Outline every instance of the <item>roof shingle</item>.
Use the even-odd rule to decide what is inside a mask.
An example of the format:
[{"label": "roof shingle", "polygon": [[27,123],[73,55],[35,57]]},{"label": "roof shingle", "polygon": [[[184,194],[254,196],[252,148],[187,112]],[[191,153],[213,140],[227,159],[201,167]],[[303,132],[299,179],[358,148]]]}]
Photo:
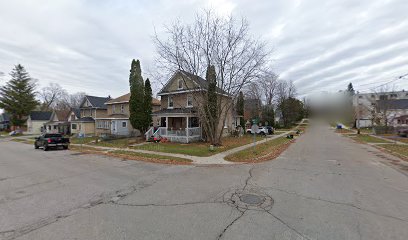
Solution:
[{"label": "roof shingle", "polygon": [[53,112],[43,111],[32,111],[30,114],[30,119],[36,121],[47,121],[51,119],[52,113]]}]

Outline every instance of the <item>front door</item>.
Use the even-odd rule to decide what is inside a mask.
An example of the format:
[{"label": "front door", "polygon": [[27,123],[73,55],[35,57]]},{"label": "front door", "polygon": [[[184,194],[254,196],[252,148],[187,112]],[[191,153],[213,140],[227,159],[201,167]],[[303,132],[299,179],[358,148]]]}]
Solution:
[{"label": "front door", "polygon": [[112,121],[111,124],[111,132],[112,134],[116,134],[117,129],[116,122],[117,121]]}]

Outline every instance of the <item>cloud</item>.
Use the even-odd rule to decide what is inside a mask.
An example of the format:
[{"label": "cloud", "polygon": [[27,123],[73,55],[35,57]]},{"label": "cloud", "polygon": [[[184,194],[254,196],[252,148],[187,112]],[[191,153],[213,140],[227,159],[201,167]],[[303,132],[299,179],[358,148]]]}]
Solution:
[{"label": "cloud", "polygon": [[[251,34],[266,39],[274,50],[273,67],[283,78],[293,80],[301,95],[324,91],[335,91],[345,88],[351,80],[356,87],[366,84],[380,84],[408,72],[408,26],[408,20],[405,16],[408,11],[408,2],[403,0],[374,1],[334,0],[329,1],[307,0],[288,1],[284,0],[272,1],[264,0],[250,1],[238,0],[206,1],[200,0],[178,1],[164,0],[154,1],[72,0],[50,1],[23,1],[17,0],[0,2],[0,21],[2,25],[0,43],[0,67],[3,77],[18,63],[23,64],[34,78],[39,79],[40,86],[44,86],[51,82],[56,82],[71,92],[84,91],[90,94],[104,96],[118,96],[128,91],[128,76],[131,59],[136,58],[141,59],[144,75],[151,77],[154,69],[155,49],[152,39],[155,29],[159,35],[164,31],[163,25],[179,19],[185,22],[191,21],[196,13],[208,7],[213,7],[219,14],[226,15],[230,14],[246,17],[251,24]],[[396,81],[399,87],[408,89],[407,81]],[[157,90],[159,86],[157,79],[151,79]]]}]

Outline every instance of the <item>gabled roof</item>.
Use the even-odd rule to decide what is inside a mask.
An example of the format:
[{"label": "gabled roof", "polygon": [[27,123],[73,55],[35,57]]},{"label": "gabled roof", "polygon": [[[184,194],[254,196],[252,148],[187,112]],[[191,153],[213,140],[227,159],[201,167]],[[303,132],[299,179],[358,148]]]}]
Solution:
[{"label": "gabled roof", "polygon": [[102,97],[92,96],[86,95],[84,98],[83,103],[82,101],[81,106],[83,105],[87,98],[88,102],[89,101],[93,108],[107,109],[105,103],[111,99],[110,97]]},{"label": "gabled roof", "polygon": [[[107,105],[117,103],[128,103],[130,99],[131,93],[127,93],[127,94],[121,96],[117,98],[109,100],[110,101],[106,102]],[[160,100],[156,99],[157,98],[152,98],[152,105],[161,105]]]},{"label": "gabled roof", "polygon": [[72,107],[71,112],[73,112],[77,118],[80,118],[80,109],[78,108],[73,108]]},{"label": "gabled roof", "polygon": [[[171,81],[178,75],[176,74],[181,74],[188,79],[189,79],[198,87],[191,89],[187,89],[189,90],[207,90],[208,88],[208,81],[197,75],[187,72],[183,70],[178,70],[173,75],[168,81],[164,87],[162,88],[158,94],[159,95],[164,93],[168,93],[168,91],[166,91],[166,88]],[[217,92],[221,94],[226,94],[228,93],[218,87],[217,88]],[[176,93],[179,91],[185,91],[186,89],[181,89],[183,90],[173,91],[172,92]]]},{"label": "gabled roof", "polygon": [[95,121],[94,118],[90,117],[85,117],[78,119],[71,122],[94,122]]},{"label": "gabled roof", "polygon": [[30,114],[30,119],[36,121],[47,121],[51,119],[52,113],[53,112],[43,111],[32,111]]},{"label": "gabled roof", "polygon": [[55,110],[55,113],[59,121],[66,121],[70,113],[70,111],[68,110]]},{"label": "gabled roof", "polygon": [[396,99],[394,100],[377,100],[377,108],[378,110],[389,109],[389,110],[394,109],[394,110],[401,109],[408,109],[408,99]]}]

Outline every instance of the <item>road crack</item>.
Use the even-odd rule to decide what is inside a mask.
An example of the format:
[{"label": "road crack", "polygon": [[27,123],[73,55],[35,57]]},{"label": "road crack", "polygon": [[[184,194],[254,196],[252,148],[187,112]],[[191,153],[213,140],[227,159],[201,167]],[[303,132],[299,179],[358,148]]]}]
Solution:
[{"label": "road crack", "polygon": [[291,226],[280,218],[273,214],[269,211],[264,211],[266,212],[276,219],[277,220],[293,231],[304,239],[310,240],[311,239],[306,236],[302,234],[297,230],[293,227]]},{"label": "road crack", "polygon": [[236,208],[240,213],[241,214],[237,217],[223,229],[221,233],[218,235],[217,240],[218,240],[222,239],[227,230],[244,215],[246,211],[241,211],[237,208]]},{"label": "road crack", "polygon": [[245,181],[245,184],[242,190],[245,190],[248,185],[250,180],[253,176],[252,170],[253,171],[255,167],[255,165],[252,165],[248,172],[249,175]]},{"label": "road crack", "polygon": [[283,192],[288,194],[295,195],[297,196],[305,199],[319,201],[336,205],[346,206],[349,207],[354,208],[361,211],[367,212],[380,216],[394,219],[395,220],[406,222],[408,222],[408,219],[405,219],[389,215],[385,214],[382,214],[369,209],[363,208],[352,203],[337,202],[335,201],[319,198],[308,196],[303,195],[293,191],[289,191],[277,188],[271,187],[269,187],[267,188],[271,189]]},{"label": "road crack", "polygon": [[212,202],[199,201],[195,202],[191,202],[179,203],[161,204],[148,203],[146,204],[139,204],[123,203],[111,202],[110,204],[123,206],[136,207],[148,207],[152,206],[157,207],[163,207],[182,206],[192,205],[205,204],[223,204],[223,202]]},{"label": "road crack", "polygon": [[86,203],[58,213],[52,216],[44,218],[27,225],[14,229],[0,232],[0,236],[4,236],[4,240],[11,240],[29,233],[49,225],[58,221],[64,219],[73,215],[79,211],[83,209],[88,209],[102,204],[106,204],[113,201],[111,199],[119,200],[135,192],[152,185],[153,184],[139,183],[139,184],[115,191],[109,194],[102,194]]}]

